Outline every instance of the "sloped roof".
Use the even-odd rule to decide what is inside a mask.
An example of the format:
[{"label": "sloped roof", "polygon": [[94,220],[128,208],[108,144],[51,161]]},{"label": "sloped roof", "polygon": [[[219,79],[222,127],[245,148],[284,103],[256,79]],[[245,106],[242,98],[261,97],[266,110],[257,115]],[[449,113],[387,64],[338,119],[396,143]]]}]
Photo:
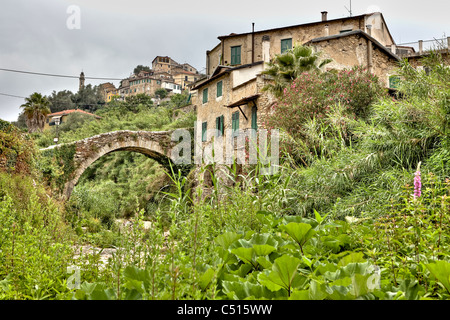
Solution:
[{"label": "sloped roof", "polygon": [[315,43],[332,40],[334,39],[338,39],[351,36],[356,35],[362,36],[369,40],[375,45],[382,51],[394,59],[399,61],[401,60],[397,55],[393,53],[384,46],[378,41],[374,38],[365,32],[361,30],[353,30],[355,31],[351,31],[339,34],[322,37],[316,38],[309,41],[304,44],[305,45],[312,44],[310,43]]},{"label": "sloped roof", "polygon": [[[384,17],[381,12],[374,12],[370,13],[348,17],[344,17],[333,19],[322,21],[323,20],[313,22],[281,27],[274,28],[270,29],[260,30],[252,32],[238,33],[232,33],[228,35],[220,36],[217,38],[222,41],[224,39],[239,36],[264,33],[276,31],[293,28],[310,26],[320,24],[327,24],[331,22],[343,21],[352,19],[365,18],[369,17],[375,14],[380,14],[382,20],[386,29],[386,30],[390,37],[393,43],[396,43],[387,25]],[[209,51],[215,50],[214,49],[221,44],[219,43],[215,48]]]},{"label": "sloped roof", "polygon": [[263,61],[259,61],[254,63],[249,64],[241,65],[235,67],[219,65],[214,71],[212,75],[207,79],[202,79],[200,83],[200,81],[194,84],[194,86],[190,89],[195,90],[209,83],[225,74],[229,73],[235,70],[244,69],[242,68],[252,67],[256,65],[262,64],[265,62]]},{"label": "sloped roof", "polygon": [[78,109],[73,109],[69,110],[64,110],[59,112],[48,114],[47,117],[63,116],[68,115],[74,113],[80,113],[85,114],[96,117],[98,119],[102,118],[101,117],[85,111]]}]

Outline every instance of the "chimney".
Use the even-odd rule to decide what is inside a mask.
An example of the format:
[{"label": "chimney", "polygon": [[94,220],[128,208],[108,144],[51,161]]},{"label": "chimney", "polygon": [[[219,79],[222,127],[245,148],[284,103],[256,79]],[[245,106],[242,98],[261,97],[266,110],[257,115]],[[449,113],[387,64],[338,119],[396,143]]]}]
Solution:
[{"label": "chimney", "polygon": [[321,11],[322,17],[322,21],[327,21],[327,16],[328,12],[327,11],[323,11],[322,13]]},{"label": "chimney", "polygon": [[255,27],[255,23],[252,23],[252,65],[254,62],[254,55],[255,47],[254,40],[255,42],[254,37]]}]

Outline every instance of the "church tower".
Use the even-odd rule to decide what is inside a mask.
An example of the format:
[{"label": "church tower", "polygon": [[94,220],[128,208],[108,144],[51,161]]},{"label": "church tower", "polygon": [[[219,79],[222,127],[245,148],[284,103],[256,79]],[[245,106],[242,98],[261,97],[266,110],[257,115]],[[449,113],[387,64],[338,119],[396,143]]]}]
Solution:
[{"label": "church tower", "polygon": [[82,91],[80,90],[84,89],[85,83],[85,79],[84,72],[81,72],[79,80],[79,90]]}]

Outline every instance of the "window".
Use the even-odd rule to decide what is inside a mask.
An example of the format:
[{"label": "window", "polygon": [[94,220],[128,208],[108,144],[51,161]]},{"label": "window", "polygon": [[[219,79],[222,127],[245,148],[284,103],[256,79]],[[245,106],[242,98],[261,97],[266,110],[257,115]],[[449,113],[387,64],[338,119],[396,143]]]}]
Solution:
[{"label": "window", "polygon": [[352,30],[353,29],[349,29],[345,30],[341,30],[340,33],[341,34],[348,32],[351,32]]},{"label": "window", "polygon": [[257,108],[255,105],[253,108],[252,106],[251,121],[251,127],[253,130],[257,130]]},{"label": "window", "polygon": [[185,76],[185,81],[188,81],[188,76]]},{"label": "window", "polygon": [[231,47],[231,65],[237,65],[241,64],[241,46],[233,46],[235,47]]},{"label": "window", "polygon": [[291,49],[292,49],[292,38],[288,38],[290,39],[282,39],[281,42],[281,53],[283,53]]},{"label": "window", "polygon": [[239,111],[232,113],[232,134],[233,136],[238,135],[239,127]]},{"label": "window", "polygon": [[216,130],[218,130],[219,134],[218,136],[223,136],[224,134],[224,117],[223,115],[221,116],[216,118]]},{"label": "window", "polygon": [[203,122],[202,125],[202,142],[206,142],[207,140],[207,122]]},{"label": "window", "polygon": [[399,85],[400,79],[398,76],[393,76],[389,77],[389,88],[393,89],[397,89]]},{"label": "window", "polygon": [[221,97],[222,95],[222,90],[223,82],[221,81],[220,80],[217,84],[217,97]]},{"label": "window", "polygon": [[207,103],[208,101],[208,88],[205,88],[203,91],[203,103]]}]

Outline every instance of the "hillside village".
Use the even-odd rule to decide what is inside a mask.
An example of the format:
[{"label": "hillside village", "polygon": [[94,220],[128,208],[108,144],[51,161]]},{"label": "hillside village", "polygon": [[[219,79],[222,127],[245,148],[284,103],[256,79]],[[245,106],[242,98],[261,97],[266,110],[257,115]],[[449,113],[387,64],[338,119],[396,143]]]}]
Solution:
[{"label": "hillside village", "polygon": [[[245,300],[245,306],[258,306],[277,318],[282,311],[292,314],[302,309],[293,300],[450,300],[450,38],[397,44],[381,12],[331,19],[323,10],[315,22],[258,30],[220,35],[215,46],[206,51],[204,68],[181,63],[163,54],[138,66],[124,79],[70,76],[80,83],[77,94],[65,90],[46,96],[36,92],[25,99],[17,124],[0,120],[0,300],[174,300],[179,308],[157,303],[168,316],[192,314],[207,307],[190,308],[188,300],[218,300],[216,313],[245,314],[248,310],[228,300]],[[121,81],[92,86],[88,80]],[[289,304],[278,305],[279,300],[289,300]]]},{"label": "hillside village", "polygon": [[[419,60],[426,55],[430,49],[441,49],[448,60],[447,48],[449,48],[450,38],[427,42],[421,41],[405,45],[397,44],[391,33],[382,13],[378,12],[328,20],[328,12],[323,11],[319,21],[291,26],[282,26],[272,29],[254,31],[254,24],[251,32],[219,36],[217,45],[206,52],[206,75],[200,74],[196,68],[187,63],[180,64],[168,56],[158,56],[153,59],[151,70],[143,70],[122,80],[117,88],[111,83],[100,84],[105,102],[109,102],[115,97],[120,100],[140,94],[154,96],[157,90],[164,89],[170,94],[178,94],[185,91],[189,92],[191,106],[197,111],[197,120],[202,123],[202,139],[205,143],[211,139],[205,135],[208,129],[215,129],[223,132],[228,128],[255,129],[263,125],[265,115],[274,102],[272,95],[262,91],[263,86],[271,79],[260,74],[275,55],[283,53],[299,44],[313,47],[315,51],[321,52],[323,60],[328,58],[333,61],[326,66],[325,71],[348,69],[359,65],[376,75],[387,89],[393,94],[396,89],[398,78],[395,72],[400,60],[406,58],[416,68],[423,68]],[[84,85],[84,73],[80,77],[80,87]]]}]

